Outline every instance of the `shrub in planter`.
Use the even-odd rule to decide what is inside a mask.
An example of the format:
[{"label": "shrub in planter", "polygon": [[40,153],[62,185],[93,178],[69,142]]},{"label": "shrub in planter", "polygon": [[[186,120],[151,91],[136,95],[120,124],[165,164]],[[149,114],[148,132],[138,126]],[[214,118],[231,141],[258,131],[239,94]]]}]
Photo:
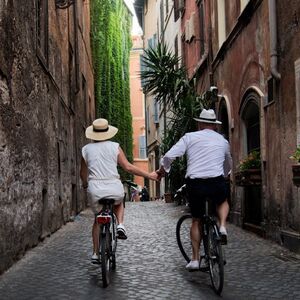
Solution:
[{"label": "shrub in planter", "polygon": [[298,187],[300,187],[300,147],[299,145],[295,151],[291,157],[290,155],[290,159],[291,159],[296,162],[294,163],[296,164],[292,165],[293,179],[293,183]]},{"label": "shrub in planter", "polygon": [[235,175],[236,184],[242,186],[256,185],[260,185],[261,183],[261,167],[260,152],[258,151],[253,151],[249,153],[249,154],[246,158],[241,161],[237,171]]}]

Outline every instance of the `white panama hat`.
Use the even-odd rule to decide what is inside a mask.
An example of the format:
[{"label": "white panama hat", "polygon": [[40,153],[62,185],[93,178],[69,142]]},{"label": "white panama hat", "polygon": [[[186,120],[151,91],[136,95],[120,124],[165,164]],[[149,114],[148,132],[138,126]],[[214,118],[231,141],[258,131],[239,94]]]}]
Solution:
[{"label": "white panama hat", "polygon": [[207,109],[209,110],[203,109],[200,114],[199,118],[195,118],[193,119],[199,122],[205,123],[218,124],[222,124],[222,122],[221,122],[216,119],[216,115],[213,109]]},{"label": "white panama hat", "polygon": [[107,140],[115,136],[118,131],[118,128],[114,127],[115,126],[108,125],[108,121],[106,119],[100,118],[95,120],[94,120],[92,125],[87,128],[85,132],[86,138],[98,141],[102,141]]}]

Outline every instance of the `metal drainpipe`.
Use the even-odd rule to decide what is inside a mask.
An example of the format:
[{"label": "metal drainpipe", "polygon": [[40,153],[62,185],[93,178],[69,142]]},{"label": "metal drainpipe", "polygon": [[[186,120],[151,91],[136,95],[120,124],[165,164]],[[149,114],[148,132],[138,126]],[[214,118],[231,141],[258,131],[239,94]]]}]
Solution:
[{"label": "metal drainpipe", "polygon": [[277,42],[277,23],[276,4],[276,0],[269,0],[269,16],[270,36],[270,46],[271,72],[272,76],[277,80],[281,80],[281,75],[278,71],[277,66],[278,68],[278,63]]}]

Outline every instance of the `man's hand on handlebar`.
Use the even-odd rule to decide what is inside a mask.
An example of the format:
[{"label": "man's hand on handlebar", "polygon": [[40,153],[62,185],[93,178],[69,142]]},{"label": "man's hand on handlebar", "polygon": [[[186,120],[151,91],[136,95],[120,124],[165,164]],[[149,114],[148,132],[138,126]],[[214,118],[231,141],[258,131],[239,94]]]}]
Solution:
[{"label": "man's hand on handlebar", "polygon": [[156,172],[158,176],[158,180],[162,180],[160,179],[165,176],[166,173],[163,167],[161,165],[160,169],[156,170]]}]

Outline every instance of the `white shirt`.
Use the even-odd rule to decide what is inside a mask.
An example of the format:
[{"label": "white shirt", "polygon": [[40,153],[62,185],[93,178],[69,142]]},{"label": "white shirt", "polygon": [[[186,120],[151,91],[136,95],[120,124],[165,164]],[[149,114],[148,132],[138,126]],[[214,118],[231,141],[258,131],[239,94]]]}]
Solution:
[{"label": "white shirt", "polygon": [[112,198],[118,200],[122,200],[124,196],[124,189],[117,169],[119,149],[119,144],[111,141],[103,141],[87,144],[82,149],[82,155],[86,163],[88,170],[88,195],[91,207],[96,210],[96,205],[99,199],[107,197],[108,198]]},{"label": "white shirt", "polygon": [[223,136],[211,129],[205,129],[199,131],[187,133],[167,152],[161,160],[161,164],[164,168],[166,172],[170,171],[172,161],[176,158],[181,156],[187,153],[187,165],[186,178],[208,178],[217,177],[223,175],[227,176],[232,168],[232,160],[228,141]]}]

